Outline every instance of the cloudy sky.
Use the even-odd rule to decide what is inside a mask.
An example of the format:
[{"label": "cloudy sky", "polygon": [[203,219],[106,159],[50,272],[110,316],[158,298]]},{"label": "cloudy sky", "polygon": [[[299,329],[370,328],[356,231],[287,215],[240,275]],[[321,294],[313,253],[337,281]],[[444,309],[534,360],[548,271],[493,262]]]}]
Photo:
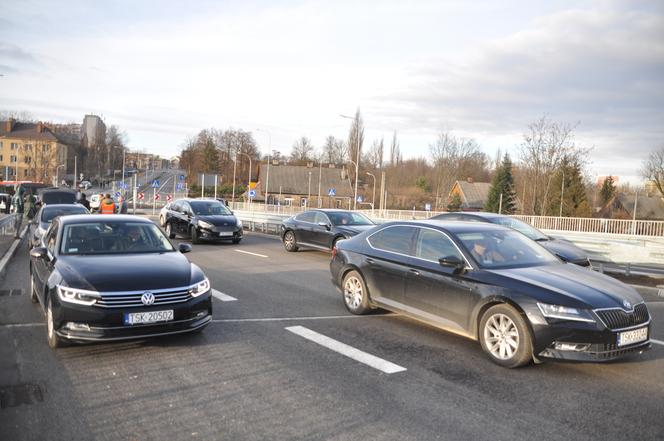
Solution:
[{"label": "cloudy sky", "polygon": [[286,154],[297,137],[308,136],[319,146],[328,134],[346,138],[350,122],[338,116],[362,109],[368,140],[391,136],[396,129],[405,157],[426,156],[439,130],[476,138],[491,157],[498,149],[515,153],[528,124],[544,115],[556,121],[577,124],[576,144],[593,148],[590,174],[612,174],[636,182],[642,159],[657,146],[664,145],[664,3],[660,1],[415,1],[186,1],[0,1],[0,110],[26,111],[40,119],[60,122],[81,121],[84,113],[96,113],[127,131],[131,147],[169,156],[177,154],[185,138],[207,127],[252,130],[265,153],[271,140],[272,147]]}]

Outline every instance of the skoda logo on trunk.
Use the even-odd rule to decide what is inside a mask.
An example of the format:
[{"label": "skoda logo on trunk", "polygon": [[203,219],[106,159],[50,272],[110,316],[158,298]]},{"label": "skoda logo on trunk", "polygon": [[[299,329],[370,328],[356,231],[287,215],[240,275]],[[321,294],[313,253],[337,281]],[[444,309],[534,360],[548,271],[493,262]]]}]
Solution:
[{"label": "skoda logo on trunk", "polygon": [[153,304],[155,299],[154,294],[148,291],[147,291],[141,295],[141,300],[144,305],[151,305]]}]

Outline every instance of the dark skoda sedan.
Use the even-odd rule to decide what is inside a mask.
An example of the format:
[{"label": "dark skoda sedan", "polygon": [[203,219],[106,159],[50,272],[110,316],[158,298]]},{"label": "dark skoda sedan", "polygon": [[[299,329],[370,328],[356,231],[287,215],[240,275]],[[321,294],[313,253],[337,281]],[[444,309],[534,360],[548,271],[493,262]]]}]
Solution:
[{"label": "dark skoda sedan", "polygon": [[646,304],[634,289],[612,278],[560,260],[540,245],[512,229],[485,223],[422,221],[388,223],[338,244],[330,265],[333,283],[342,291],[344,304],[351,313],[363,314],[379,306],[478,341],[491,360],[505,367],[516,367],[544,358],[586,361],[606,361],[650,349],[650,316]]},{"label": "dark skoda sedan", "polygon": [[230,240],[236,245],[242,240],[243,234],[242,222],[222,203],[214,199],[182,199],[171,203],[165,211],[160,214],[160,223],[163,216],[164,227],[169,238],[174,238],[178,235],[191,238],[193,244],[199,243],[203,240],[215,241]]},{"label": "dark skoda sedan", "polygon": [[315,210],[309,210],[287,219],[282,223],[280,234],[286,250],[292,252],[297,251],[300,246],[326,250],[331,250],[339,240],[349,238],[374,227],[374,223],[362,214],[345,210],[336,210],[319,209]]},{"label": "dark skoda sedan", "polygon": [[190,244],[180,244],[179,253],[157,226],[147,219],[124,215],[74,215],[55,218],[43,238],[40,246],[30,251],[31,300],[40,304],[46,315],[48,344],[55,349],[65,341],[91,341],[132,339],[202,330],[212,319],[211,284],[199,267],[191,263],[181,254],[191,250]]}]

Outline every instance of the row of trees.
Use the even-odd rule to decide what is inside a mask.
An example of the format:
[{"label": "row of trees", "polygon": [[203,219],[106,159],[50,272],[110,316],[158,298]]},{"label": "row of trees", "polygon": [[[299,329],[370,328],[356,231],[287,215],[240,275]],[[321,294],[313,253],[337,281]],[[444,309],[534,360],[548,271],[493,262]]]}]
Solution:
[{"label": "row of trees", "polygon": [[[359,174],[360,192],[369,202],[373,183],[367,172],[378,177],[385,172],[387,187],[387,204],[390,208],[421,209],[425,203],[431,203],[434,210],[454,209],[458,202],[450,199],[448,195],[455,181],[468,179],[477,182],[492,182],[491,192],[484,208],[489,211],[559,216],[592,216],[594,207],[605,204],[612,198],[616,190],[614,182],[609,177],[600,190],[592,181],[586,169],[591,149],[576,144],[574,134],[577,125],[557,122],[544,116],[528,125],[514,158],[500,152],[490,159],[475,139],[459,137],[450,132],[441,132],[430,145],[428,157],[403,159],[396,131],[388,142],[381,138],[372,141],[368,148],[362,117],[358,108],[345,139],[330,134],[318,149],[306,135],[296,140],[288,157],[277,150],[271,152],[272,159],[295,165],[302,165],[308,162],[334,163],[348,167],[350,183],[355,181],[355,163],[359,155]],[[251,133],[232,129],[222,131],[210,129],[187,141],[182,151],[181,164],[191,175],[197,173],[217,173],[232,180],[233,160],[238,153],[237,174],[239,182],[246,182],[249,156],[255,164],[262,159]],[[651,154],[650,166],[644,176],[655,181],[659,175],[659,185],[664,186],[664,147],[659,155]]]}]

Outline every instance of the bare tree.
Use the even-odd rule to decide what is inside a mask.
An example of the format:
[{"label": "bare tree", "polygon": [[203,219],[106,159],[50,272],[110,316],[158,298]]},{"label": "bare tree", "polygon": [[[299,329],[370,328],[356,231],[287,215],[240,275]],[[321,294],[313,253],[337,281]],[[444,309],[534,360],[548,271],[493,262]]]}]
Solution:
[{"label": "bare tree", "polygon": [[291,162],[296,163],[302,163],[312,159],[314,151],[314,147],[309,138],[303,136],[293,144],[293,145],[290,157]]},{"label": "bare tree", "polygon": [[[578,148],[574,142],[574,133],[575,125],[550,121],[547,117],[543,117],[528,126],[528,130],[523,136],[523,142],[520,147],[520,154],[523,182],[524,186],[528,188],[530,196],[527,206],[531,213],[537,213],[543,216],[549,204],[552,179],[565,158],[575,161],[582,166],[586,163],[590,149]],[[528,202],[522,201],[523,205]]]},{"label": "bare tree", "polygon": [[478,143],[473,138],[459,138],[448,132],[441,132],[435,142],[429,146],[437,178],[436,183],[436,204],[439,205],[439,199],[446,199],[448,193],[456,180],[470,178],[477,180],[488,180],[488,160],[486,155],[481,151]]},{"label": "bare tree", "polygon": [[397,137],[397,133],[398,132],[394,131],[392,140],[390,148],[390,166],[396,166],[401,160],[401,156],[399,144]]},{"label": "bare tree", "polygon": [[371,147],[366,154],[364,159],[366,163],[368,163],[371,168],[376,169],[383,169],[384,145],[384,141],[381,137],[380,141],[376,140],[373,142]]},{"label": "bare tree", "polygon": [[[347,146],[349,155],[349,159],[355,162],[360,158],[361,163],[361,156],[364,137],[364,127],[359,108],[358,108],[354,117],[348,137]],[[360,168],[360,163],[356,165]]]},{"label": "bare tree", "polygon": [[657,149],[651,152],[648,157],[643,163],[642,170],[641,172],[643,177],[648,180],[652,181],[660,193],[663,198],[664,196],[664,144]]}]

